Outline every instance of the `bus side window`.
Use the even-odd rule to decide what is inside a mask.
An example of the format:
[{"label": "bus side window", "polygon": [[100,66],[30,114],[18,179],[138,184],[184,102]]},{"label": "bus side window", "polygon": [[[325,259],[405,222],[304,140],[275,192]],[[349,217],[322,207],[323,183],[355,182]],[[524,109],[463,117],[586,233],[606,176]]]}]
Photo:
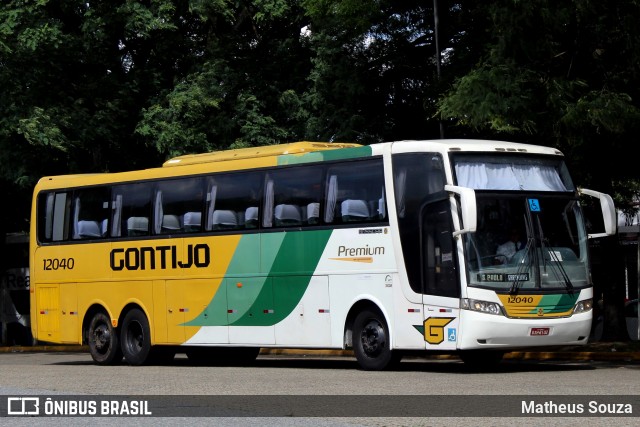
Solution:
[{"label": "bus side window", "polygon": [[157,185],[155,193],[154,210],[154,234],[177,234],[185,232],[193,233],[201,230],[201,225],[203,201],[211,196],[210,191],[205,197],[204,180],[198,177],[187,177],[160,181]]},{"label": "bus side window", "polygon": [[236,172],[217,174],[207,178],[205,211],[206,215],[205,224],[205,231],[217,231],[251,229],[257,228],[259,224],[259,203],[264,172]]},{"label": "bus side window", "polygon": [[319,215],[322,192],[323,166],[295,166],[270,172],[266,188],[266,196],[267,202],[265,209],[271,208],[273,212],[273,226],[278,227],[300,227],[319,224],[320,220]]},{"label": "bus side window", "polygon": [[109,214],[109,207],[110,191],[108,187],[92,187],[94,188],[80,189],[75,191],[73,197],[73,210],[72,235],[73,239],[79,239],[83,240],[90,239],[100,239],[105,236],[102,232],[102,223]]},{"label": "bus side window", "polygon": [[64,192],[51,192],[47,193],[40,193],[38,201],[39,205],[38,207],[40,214],[39,233],[38,238],[43,242],[54,242],[66,240],[68,232],[68,219],[71,213],[70,193]]},{"label": "bus side window", "polygon": [[416,238],[419,234],[420,217],[423,207],[428,200],[435,200],[440,193],[445,198],[444,185],[445,181],[443,161],[440,155],[435,153],[402,153],[393,155],[392,161],[396,210],[399,223],[400,237],[410,285],[413,290],[418,293],[423,292],[420,268],[421,264],[420,254],[422,249],[420,245],[420,239]]},{"label": "bus side window", "polygon": [[[138,236],[146,236],[150,234],[150,224],[149,217],[151,214],[152,184],[148,182],[129,184],[118,185],[114,187],[113,192],[115,196],[112,202],[112,235],[127,236],[131,237]],[[116,227],[119,227],[118,233],[113,233]]]},{"label": "bus side window", "polygon": [[387,220],[382,159],[378,158],[355,161],[331,167],[328,172],[327,188],[325,199],[326,210],[324,214],[325,222],[330,223],[347,223],[352,224],[375,222]]}]

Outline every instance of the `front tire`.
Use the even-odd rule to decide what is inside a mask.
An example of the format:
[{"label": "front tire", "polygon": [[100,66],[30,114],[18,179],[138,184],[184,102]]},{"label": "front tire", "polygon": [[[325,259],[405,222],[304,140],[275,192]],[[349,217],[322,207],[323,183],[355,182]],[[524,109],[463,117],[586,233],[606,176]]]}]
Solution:
[{"label": "front tire", "polygon": [[366,310],[358,314],[355,319],[353,329],[353,347],[356,358],[361,368],[365,370],[382,370],[389,367],[399,361],[399,354],[391,350],[390,345],[390,340],[389,329],[384,318],[379,312],[371,310]]},{"label": "front tire", "polygon": [[93,315],[89,324],[86,337],[91,356],[98,365],[111,365],[122,361],[122,354],[117,330],[112,325],[109,316],[103,311],[99,311]]},{"label": "front tire", "polygon": [[121,344],[122,352],[127,362],[132,365],[138,366],[145,363],[150,353],[151,349],[150,327],[145,314],[140,309],[134,308],[127,313],[122,323],[121,338]]}]

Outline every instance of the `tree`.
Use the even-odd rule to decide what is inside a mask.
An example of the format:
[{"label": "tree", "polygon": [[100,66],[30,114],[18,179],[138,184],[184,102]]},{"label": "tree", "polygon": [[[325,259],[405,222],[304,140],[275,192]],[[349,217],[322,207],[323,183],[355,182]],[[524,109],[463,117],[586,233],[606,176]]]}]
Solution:
[{"label": "tree", "polygon": [[157,164],[160,158],[155,150],[134,134],[142,106],[146,105],[149,96],[172,87],[174,78],[190,68],[200,38],[186,36],[198,32],[199,21],[189,14],[188,1],[155,0],[146,2],[118,1],[39,0],[27,2],[15,0],[3,3],[0,9],[0,158],[3,191],[20,196],[20,218],[6,219],[16,227],[23,230],[29,210],[30,191],[39,176],[64,173],[114,171]]},{"label": "tree", "polygon": [[[637,181],[636,165],[632,156],[621,156],[630,139],[637,133],[640,116],[638,84],[640,48],[640,29],[637,24],[640,13],[640,4],[633,0],[611,3],[586,0],[576,2],[539,0],[535,1],[495,0],[475,7],[484,9],[490,18],[491,32],[478,28],[481,32],[467,36],[484,40],[481,60],[455,82],[451,89],[439,102],[439,113],[445,119],[454,120],[459,126],[496,137],[535,142],[559,148],[566,154],[577,185],[592,187],[614,195],[618,203],[624,205],[630,200],[629,184]],[[624,295],[621,259],[616,240],[606,239],[602,242],[602,264],[607,270],[595,272],[596,284],[604,295],[608,328],[604,337],[617,338],[623,331],[622,303]]]},{"label": "tree", "polygon": [[[438,138],[438,121],[433,119],[440,88],[436,72],[432,3],[417,1],[402,2],[382,1],[309,1],[303,2],[311,18],[310,33],[314,67],[310,76],[313,87],[304,95],[311,115],[307,128],[307,137],[311,138],[368,143],[396,139]],[[451,34],[451,24],[460,12],[458,7],[443,8],[441,16],[443,34]],[[444,37],[443,51],[457,41],[452,37]]]},{"label": "tree", "polygon": [[295,94],[303,92],[307,85],[306,79],[310,68],[309,51],[300,29],[306,25],[306,18],[296,2],[281,0],[263,0],[228,3],[193,2],[192,7],[207,28],[201,64],[184,77],[178,80],[172,90],[155,97],[152,105],[145,109],[143,117],[137,127],[137,134],[142,136],[167,157],[188,152],[201,152],[236,147],[279,143],[298,138],[296,111],[290,111],[293,105],[298,110],[300,102]]},{"label": "tree", "polygon": [[[488,26],[466,35],[467,39],[485,39],[481,60],[455,81],[451,89],[439,102],[439,113],[444,119],[453,120],[459,126],[497,137],[540,143],[562,149],[573,167],[577,183],[616,193],[615,182],[626,186],[625,182],[635,177],[632,158],[617,155],[637,128],[640,115],[637,79],[640,31],[635,23],[640,16],[640,4],[632,0],[618,2],[615,7],[606,2],[584,1],[579,2],[538,0],[531,2],[496,0],[475,7],[485,10],[490,22]],[[603,164],[616,164],[615,171],[603,168]]]}]

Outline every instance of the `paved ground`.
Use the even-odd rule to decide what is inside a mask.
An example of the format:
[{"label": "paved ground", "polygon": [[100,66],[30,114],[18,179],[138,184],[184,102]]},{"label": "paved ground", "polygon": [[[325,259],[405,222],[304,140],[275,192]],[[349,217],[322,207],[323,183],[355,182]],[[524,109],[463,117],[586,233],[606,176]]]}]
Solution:
[{"label": "paved ground", "polygon": [[[506,354],[504,359],[531,360],[574,360],[578,361],[597,360],[640,361],[640,342],[636,341],[629,342],[601,342],[591,343],[585,346],[572,346],[549,348],[530,349],[525,351],[514,351]],[[0,346],[0,353],[7,352],[17,353],[48,352],[88,352],[88,348],[84,346],[70,345],[38,345],[34,346]],[[262,349],[261,354],[268,355],[288,354],[293,355],[306,355],[314,357],[331,356],[353,356],[352,351],[328,350],[284,349]],[[451,355],[442,355],[425,353],[425,358],[445,359],[455,357]]]}]

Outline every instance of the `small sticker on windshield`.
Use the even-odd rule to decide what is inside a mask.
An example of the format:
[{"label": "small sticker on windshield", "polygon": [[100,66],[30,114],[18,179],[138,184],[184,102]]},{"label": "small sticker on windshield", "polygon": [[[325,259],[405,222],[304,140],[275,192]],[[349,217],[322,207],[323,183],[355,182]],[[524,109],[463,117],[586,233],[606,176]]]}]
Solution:
[{"label": "small sticker on windshield", "polygon": [[541,210],[538,199],[528,199],[529,208],[531,212],[540,212]]}]

